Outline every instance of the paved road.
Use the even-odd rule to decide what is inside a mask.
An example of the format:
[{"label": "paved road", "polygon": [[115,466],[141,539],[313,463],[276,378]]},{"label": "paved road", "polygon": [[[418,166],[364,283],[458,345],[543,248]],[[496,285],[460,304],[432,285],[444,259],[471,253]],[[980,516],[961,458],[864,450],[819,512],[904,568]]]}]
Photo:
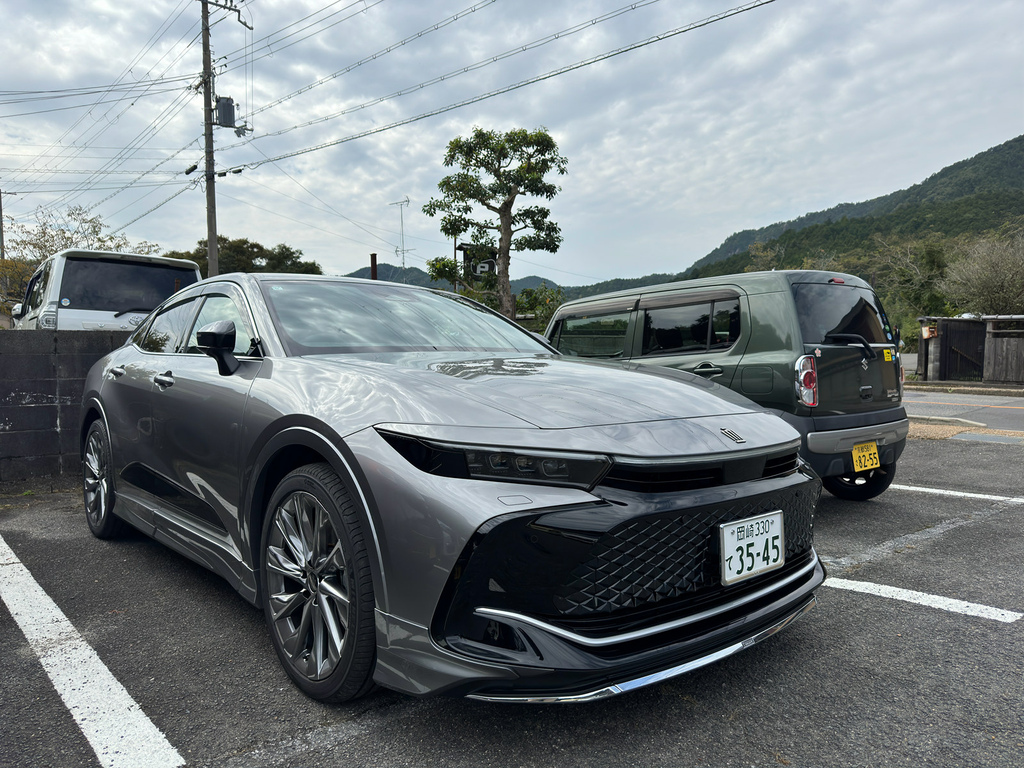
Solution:
[{"label": "paved road", "polygon": [[910,389],[904,391],[904,405],[908,414],[912,416],[934,418],[957,419],[981,425],[991,429],[1018,431],[1024,431],[1024,397],[972,394],[961,394],[948,392],[938,389],[918,390]]},{"label": "paved road", "polygon": [[[720,766],[725,768],[985,766],[1019,768],[1024,750],[1024,596],[1021,586],[1024,445],[913,439],[900,462],[895,486],[873,502],[857,504],[824,496],[816,517],[816,546],[830,564],[830,580],[819,592],[819,606],[778,636],[735,657],[662,685],[596,704],[575,706],[502,706],[455,699],[417,700],[381,690],[355,705],[330,707],[311,702],[292,686],[278,665],[259,612],[246,605],[223,581],[139,534],[114,542],[96,541],[87,530],[76,494],[0,497],[0,535],[14,555],[0,559],[0,574],[24,568],[135,702],[135,712],[153,723],[181,764],[222,768],[273,768],[288,766],[470,766],[519,767]],[[5,604],[0,601],[0,765],[12,768],[131,765],[108,753],[99,759]],[[86,713],[119,737],[126,714]]]}]

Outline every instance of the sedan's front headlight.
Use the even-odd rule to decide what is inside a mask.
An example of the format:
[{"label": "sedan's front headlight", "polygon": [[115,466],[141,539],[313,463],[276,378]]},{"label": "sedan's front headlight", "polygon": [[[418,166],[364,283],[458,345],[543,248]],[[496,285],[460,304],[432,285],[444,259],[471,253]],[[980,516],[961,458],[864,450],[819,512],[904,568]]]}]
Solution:
[{"label": "sedan's front headlight", "polygon": [[566,453],[515,448],[475,446],[434,441],[378,430],[379,434],[408,461],[422,471],[439,476],[579,488],[589,490],[596,486],[612,466],[611,458],[600,454]]}]

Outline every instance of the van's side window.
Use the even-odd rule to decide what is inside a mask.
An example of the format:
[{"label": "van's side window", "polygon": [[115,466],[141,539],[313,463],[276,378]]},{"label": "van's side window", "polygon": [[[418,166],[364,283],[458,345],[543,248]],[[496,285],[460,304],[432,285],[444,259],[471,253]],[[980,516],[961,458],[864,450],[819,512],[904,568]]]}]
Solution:
[{"label": "van's side window", "polygon": [[677,306],[647,308],[644,317],[642,355],[682,354],[730,347],[738,339],[740,327],[739,304],[738,299],[723,299],[713,301]]},{"label": "van's side window", "polygon": [[709,344],[712,349],[724,349],[730,347],[737,341],[740,331],[740,322],[739,303],[738,299],[729,299],[725,300],[716,300],[713,304],[713,314],[712,337]]},{"label": "van's side window", "polygon": [[630,311],[602,315],[578,317],[572,317],[562,320],[557,339],[557,347],[563,354],[582,357],[621,357],[624,351],[626,335],[629,323]]},{"label": "van's side window", "polygon": [[45,293],[45,289],[47,285],[51,268],[51,262],[47,261],[38,276],[28,287],[25,305],[26,305],[26,311],[35,310],[42,306]]}]

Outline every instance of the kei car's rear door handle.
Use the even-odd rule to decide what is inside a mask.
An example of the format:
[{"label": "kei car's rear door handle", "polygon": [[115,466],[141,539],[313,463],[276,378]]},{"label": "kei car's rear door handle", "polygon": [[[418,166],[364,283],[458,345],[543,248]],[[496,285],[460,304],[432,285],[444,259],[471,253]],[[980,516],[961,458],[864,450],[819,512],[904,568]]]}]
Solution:
[{"label": "kei car's rear door handle", "polygon": [[709,362],[703,362],[694,368],[692,372],[709,379],[713,377],[722,375],[724,373],[724,369]]},{"label": "kei car's rear door handle", "polygon": [[115,379],[122,377],[126,372],[126,368],[119,366],[110,369],[109,371],[110,377]]},{"label": "kei car's rear door handle", "polygon": [[174,383],[173,373],[169,371],[163,374],[159,374],[154,377],[154,382],[162,389],[172,386]]}]

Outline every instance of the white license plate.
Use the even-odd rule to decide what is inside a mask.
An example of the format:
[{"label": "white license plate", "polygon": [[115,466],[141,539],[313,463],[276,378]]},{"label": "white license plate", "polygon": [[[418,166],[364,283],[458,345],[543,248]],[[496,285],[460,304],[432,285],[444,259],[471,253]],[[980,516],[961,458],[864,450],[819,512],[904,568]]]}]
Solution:
[{"label": "white license plate", "polygon": [[780,567],[785,563],[785,544],[782,511],[776,511],[766,514],[719,525],[721,552],[721,582],[728,585]]}]

